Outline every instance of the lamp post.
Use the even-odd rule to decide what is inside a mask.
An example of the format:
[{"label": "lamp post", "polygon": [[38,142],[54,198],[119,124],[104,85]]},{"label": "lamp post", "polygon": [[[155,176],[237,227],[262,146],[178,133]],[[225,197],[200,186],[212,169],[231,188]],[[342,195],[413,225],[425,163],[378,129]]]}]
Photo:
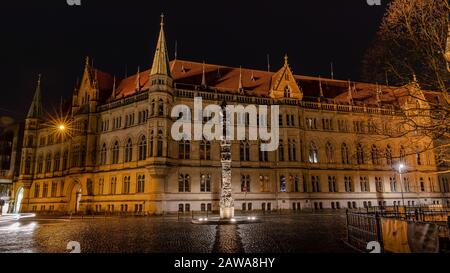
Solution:
[{"label": "lamp post", "polygon": [[[405,204],[403,188],[404,187],[402,177],[402,172],[404,168],[405,170],[405,165],[403,163],[399,163],[398,168],[399,176],[400,180],[401,192],[402,204],[405,210]],[[406,213],[406,210],[405,211]]]}]

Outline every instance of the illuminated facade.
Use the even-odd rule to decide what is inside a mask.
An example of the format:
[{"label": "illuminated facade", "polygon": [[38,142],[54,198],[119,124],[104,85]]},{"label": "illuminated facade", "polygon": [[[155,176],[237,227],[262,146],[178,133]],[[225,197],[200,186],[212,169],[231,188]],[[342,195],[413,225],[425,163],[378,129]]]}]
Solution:
[{"label": "illuminated facade", "polygon": [[[41,92],[39,83],[25,125],[20,174],[12,193],[19,211],[99,212],[159,214],[165,212],[219,210],[221,171],[220,142],[192,141],[176,142],[171,137],[171,127],[176,119],[170,117],[172,107],[177,104],[193,105],[194,97],[203,97],[203,104],[220,104],[223,100],[230,104],[280,105],[280,145],[278,151],[261,153],[258,141],[232,141],[232,186],[236,210],[315,209],[338,209],[385,205],[446,204],[450,198],[448,177],[437,175],[438,168],[434,152],[428,146],[430,139],[410,133],[394,138],[388,136],[395,132],[401,133],[402,108],[409,102],[396,99],[401,92],[417,92],[427,100],[436,100],[447,103],[438,93],[420,90],[415,82],[401,88],[294,75],[286,57],[282,66],[277,72],[235,68],[176,59],[169,61],[162,22],[152,68],[123,79],[118,79],[93,67],[87,58],[81,83],[74,92],[70,115],[74,130],[71,136],[57,137],[45,123],[41,102]],[[400,160],[406,165],[401,182],[396,167]],[[22,201],[17,204],[19,194]]]}]

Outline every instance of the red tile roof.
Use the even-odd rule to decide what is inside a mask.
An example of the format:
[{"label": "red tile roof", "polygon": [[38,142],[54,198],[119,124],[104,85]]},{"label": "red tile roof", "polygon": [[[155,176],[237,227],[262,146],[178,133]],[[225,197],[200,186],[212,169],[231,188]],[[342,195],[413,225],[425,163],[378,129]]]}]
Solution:
[{"label": "red tile roof", "polygon": [[[215,89],[220,92],[238,94],[240,72],[240,68],[229,67],[225,66],[182,60],[175,60],[170,62],[171,74],[175,84],[178,88],[187,89],[191,89],[201,85],[202,81],[203,65],[205,65],[205,75],[207,87],[211,89]],[[297,75],[295,77],[304,95],[303,101],[317,101],[320,96],[320,81],[321,83],[325,101],[341,104],[349,104],[348,81],[338,80],[307,76]],[[250,96],[269,97],[269,94],[272,78],[275,72],[270,72],[258,70],[242,68],[242,80],[245,94]],[[367,105],[377,105],[376,90],[376,84],[352,82],[351,86],[355,88],[352,94],[354,104]],[[138,92],[136,86],[138,74],[116,81],[116,90],[115,97],[109,97],[108,101],[110,101],[130,96]],[[382,92],[380,96],[382,104],[396,104],[399,94],[407,89],[380,85]],[[150,69],[140,72],[140,91],[147,90],[149,86],[148,78],[149,80]],[[426,97],[434,102],[439,95],[438,92],[426,91]],[[108,83],[103,85],[112,89],[112,77],[108,76]],[[104,75],[98,73],[99,82]]]}]

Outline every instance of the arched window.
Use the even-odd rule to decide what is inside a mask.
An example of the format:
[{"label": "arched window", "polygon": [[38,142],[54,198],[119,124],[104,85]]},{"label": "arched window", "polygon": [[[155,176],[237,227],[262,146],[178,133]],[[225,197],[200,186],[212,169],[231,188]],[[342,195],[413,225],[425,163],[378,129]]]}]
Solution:
[{"label": "arched window", "polygon": [[295,140],[289,140],[289,144],[288,142],[289,148],[289,161],[296,161],[296,145]]},{"label": "arched window", "polygon": [[54,163],[53,170],[56,171],[60,171],[60,161],[61,155],[58,151],[58,153],[56,153],[54,159]]},{"label": "arched window", "polygon": [[403,163],[405,163],[406,156],[406,152],[404,147],[402,144],[400,147],[400,161]]},{"label": "arched window", "polygon": [[371,154],[372,164],[377,165],[379,165],[378,154],[378,147],[377,149],[376,145],[372,145]]},{"label": "arched window", "polygon": [[263,151],[262,148],[262,144],[265,142],[260,142],[258,146],[259,146],[259,161],[263,162],[267,162],[269,161],[268,156],[268,151]]},{"label": "arched window", "polygon": [[139,161],[146,160],[147,156],[147,141],[145,136],[143,135],[140,140],[139,145],[138,159]]},{"label": "arched window", "polygon": [[203,160],[210,160],[211,158],[211,144],[209,141],[205,140],[202,140],[200,144],[200,159]]},{"label": "arched window", "polygon": [[250,146],[248,142],[246,141],[241,141],[240,144],[240,160],[243,161],[250,161]]},{"label": "arched window", "polygon": [[179,177],[179,192],[191,192],[190,187],[190,176],[187,174],[180,174]]},{"label": "arched window", "polygon": [[364,152],[363,147],[361,143],[360,142],[357,146],[357,164],[365,164],[364,156]]},{"label": "arched window", "polygon": [[28,156],[25,161],[25,174],[27,175],[31,174],[31,158],[32,157]]},{"label": "arched window", "polygon": [[421,152],[419,148],[416,148],[416,159],[417,165],[420,165],[418,166],[422,165],[421,154]]},{"label": "arched window", "polygon": [[241,192],[249,192],[251,191],[250,182],[250,175],[241,175]]},{"label": "arched window", "polygon": [[110,194],[112,195],[116,194],[117,182],[117,177],[113,177],[111,178],[110,189]]},{"label": "arched window", "polygon": [[348,147],[346,143],[343,143],[341,146],[341,150],[342,164],[350,164],[349,155],[349,151]]},{"label": "arched window", "polygon": [[284,90],[284,97],[286,98],[290,98],[291,96],[291,91],[289,87],[290,86],[286,86]]},{"label": "arched window", "polygon": [[318,154],[318,149],[317,145],[313,142],[310,143],[309,152],[309,162],[312,163],[319,163]]},{"label": "arched window", "polygon": [[326,149],[327,163],[334,163],[334,150],[333,145],[329,142],[327,142],[326,145]]},{"label": "arched window", "polygon": [[157,157],[162,157],[163,155],[163,134],[162,130],[159,130],[158,132],[157,149]]},{"label": "arched window", "polygon": [[144,193],[145,191],[145,175],[138,175],[137,184],[137,190],[136,188],[137,193]]},{"label": "arched window", "polygon": [[181,140],[179,143],[179,159],[190,159],[190,141],[186,140]]},{"label": "arched window", "polygon": [[106,160],[107,152],[106,143],[104,143],[101,148],[100,153],[100,165],[106,165]]},{"label": "arched window", "polygon": [[280,192],[286,192],[286,177],[283,175],[281,175],[280,178]]},{"label": "arched window", "polygon": [[164,103],[162,99],[159,99],[158,104],[158,114],[159,116],[163,116],[164,114]]},{"label": "arched window", "polygon": [[156,104],[154,98],[151,103],[151,107],[150,111],[151,109],[150,115],[153,116],[156,114]]},{"label": "arched window", "polygon": [[47,173],[51,172],[51,170],[52,156],[50,152],[48,155],[47,153],[46,161],[46,165],[45,172]]},{"label": "arched window", "polygon": [[209,174],[201,174],[200,179],[200,192],[211,192],[211,175]]},{"label": "arched window", "polygon": [[128,139],[125,149],[125,162],[131,162],[132,160],[132,151],[133,149],[131,137],[130,139]]},{"label": "arched window", "polygon": [[153,157],[154,153],[154,132],[152,129],[150,133],[149,146],[149,156],[152,157]]},{"label": "arched window", "polygon": [[130,187],[131,181],[130,176],[124,176],[123,181],[123,185],[122,194],[129,194],[130,192]]},{"label": "arched window", "polygon": [[91,179],[87,179],[86,185],[87,195],[89,196],[93,196],[93,183]]},{"label": "arched window", "polygon": [[116,141],[113,146],[112,151],[112,164],[118,164],[119,162],[119,143],[120,142]]},{"label": "arched window", "polygon": [[65,150],[63,154],[62,169],[62,170],[66,170],[68,166],[68,150]]},{"label": "arched window", "polygon": [[279,141],[278,152],[279,161],[284,161],[284,147],[283,140],[280,139]]},{"label": "arched window", "polygon": [[392,159],[392,149],[390,145],[387,145],[386,152],[386,159],[387,165],[392,165],[393,160]]},{"label": "arched window", "polygon": [[38,157],[37,172],[38,174],[43,172],[43,168],[44,160],[43,155],[41,155]]}]

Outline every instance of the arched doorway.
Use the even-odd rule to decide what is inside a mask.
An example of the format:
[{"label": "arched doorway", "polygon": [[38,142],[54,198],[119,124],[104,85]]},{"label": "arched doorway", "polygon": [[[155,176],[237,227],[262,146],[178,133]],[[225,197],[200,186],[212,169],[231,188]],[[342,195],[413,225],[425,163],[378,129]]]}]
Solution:
[{"label": "arched doorway", "polygon": [[75,182],[72,188],[72,189],[69,193],[69,201],[68,212],[71,212],[76,213],[79,211],[81,198],[82,196],[82,188],[80,183],[79,182]]},{"label": "arched doorway", "polygon": [[16,214],[20,213],[21,206],[23,198],[24,192],[24,188],[22,187],[21,186],[18,190],[16,197],[14,207],[14,211],[12,212]]}]

